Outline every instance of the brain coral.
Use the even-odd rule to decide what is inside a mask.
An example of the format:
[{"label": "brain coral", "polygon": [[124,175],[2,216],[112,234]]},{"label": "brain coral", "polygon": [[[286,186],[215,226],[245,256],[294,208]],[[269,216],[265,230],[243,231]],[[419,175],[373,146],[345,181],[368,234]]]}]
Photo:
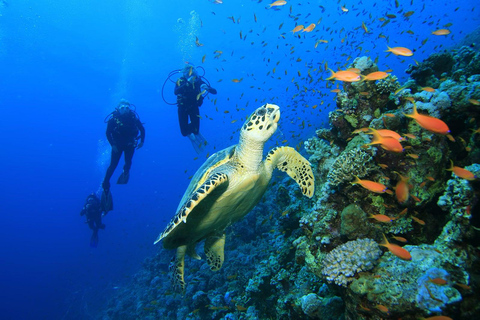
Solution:
[{"label": "brain coral", "polygon": [[322,273],[329,282],[334,282],[338,285],[345,286],[353,280],[356,273],[363,271],[368,271],[374,267],[374,262],[381,256],[381,251],[377,243],[371,239],[365,238],[351,241],[339,246],[327,254],[323,262],[323,266]]},{"label": "brain coral", "polygon": [[375,168],[373,162],[373,158],[366,152],[359,148],[356,148],[351,150],[342,152],[337,158],[327,176],[328,182],[333,186],[337,186],[345,182],[349,182],[353,180],[355,175],[361,178],[365,176]]}]

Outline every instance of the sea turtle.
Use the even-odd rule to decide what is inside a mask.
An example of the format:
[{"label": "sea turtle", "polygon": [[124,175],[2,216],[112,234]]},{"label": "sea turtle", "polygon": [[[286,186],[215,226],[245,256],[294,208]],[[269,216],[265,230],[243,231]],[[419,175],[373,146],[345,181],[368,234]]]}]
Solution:
[{"label": "sea turtle", "polygon": [[246,121],[241,130],[239,143],[216,153],[209,157],[203,165],[197,170],[180,202],[176,214],[166,228],[158,237],[155,244],[162,240],[165,249],[177,249],[175,258],[171,265],[174,287],[183,291],[185,290],[184,272],[184,258],[186,253],[195,259],[200,259],[195,250],[196,244],[205,238],[204,249],[208,264],[213,272],[220,269],[224,260],[225,229],[232,224],[242,218],[259,202],[267,188],[274,168],[284,171],[299,185],[303,194],[311,198],[314,192],[314,178],[310,164],[307,160],[291,147],[277,147],[271,150],[263,162],[263,153],[264,145],[277,129],[277,124],[280,118],[280,109],[277,105],[265,104],[256,110]]}]

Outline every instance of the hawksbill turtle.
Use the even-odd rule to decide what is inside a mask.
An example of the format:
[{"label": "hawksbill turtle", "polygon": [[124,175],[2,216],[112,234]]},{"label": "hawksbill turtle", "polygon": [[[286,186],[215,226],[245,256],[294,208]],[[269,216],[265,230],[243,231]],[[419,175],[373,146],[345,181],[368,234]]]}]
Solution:
[{"label": "hawksbill turtle", "polygon": [[205,239],[204,250],[211,270],[216,271],[220,269],[224,260],[225,229],[245,216],[260,200],[266,190],[275,168],[285,172],[296,181],[304,195],[310,198],[314,195],[314,176],[309,162],[294,149],[290,147],[276,147],[270,151],[263,162],[263,154],[264,145],[277,129],[277,125],[280,118],[280,109],[277,105],[266,104],[255,110],[246,121],[241,130],[239,143],[216,153],[209,157],[203,165],[197,170],[179,204],[176,214],[166,228],[158,237],[155,244],[162,240],[165,249],[176,249],[176,255],[171,265],[173,285],[176,289],[185,290],[184,271],[184,258],[186,254],[196,259],[201,259],[195,251],[195,247],[198,242]]}]

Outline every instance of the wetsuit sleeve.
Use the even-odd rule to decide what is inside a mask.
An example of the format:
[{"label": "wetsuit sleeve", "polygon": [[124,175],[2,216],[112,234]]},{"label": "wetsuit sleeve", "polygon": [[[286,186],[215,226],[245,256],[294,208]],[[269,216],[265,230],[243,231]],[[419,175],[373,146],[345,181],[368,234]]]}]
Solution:
[{"label": "wetsuit sleeve", "polygon": [[108,141],[111,144],[109,145],[114,145],[113,135],[114,127],[114,120],[112,119],[110,119],[107,124],[106,136]]},{"label": "wetsuit sleeve", "polygon": [[137,127],[140,132],[140,135],[141,143],[144,143],[145,137],[145,129],[143,125],[139,119],[137,117],[136,121],[137,123]]}]

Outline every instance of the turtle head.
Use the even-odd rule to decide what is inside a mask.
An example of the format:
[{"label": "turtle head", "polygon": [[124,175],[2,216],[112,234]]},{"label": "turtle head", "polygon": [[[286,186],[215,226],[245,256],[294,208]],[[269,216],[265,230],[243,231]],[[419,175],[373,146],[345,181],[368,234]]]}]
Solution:
[{"label": "turtle head", "polygon": [[266,142],[275,132],[277,128],[278,122],[280,118],[280,110],[279,106],[272,104],[265,104],[254,111],[246,121],[241,130],[241,135],[246,138],[261,142]]}]

